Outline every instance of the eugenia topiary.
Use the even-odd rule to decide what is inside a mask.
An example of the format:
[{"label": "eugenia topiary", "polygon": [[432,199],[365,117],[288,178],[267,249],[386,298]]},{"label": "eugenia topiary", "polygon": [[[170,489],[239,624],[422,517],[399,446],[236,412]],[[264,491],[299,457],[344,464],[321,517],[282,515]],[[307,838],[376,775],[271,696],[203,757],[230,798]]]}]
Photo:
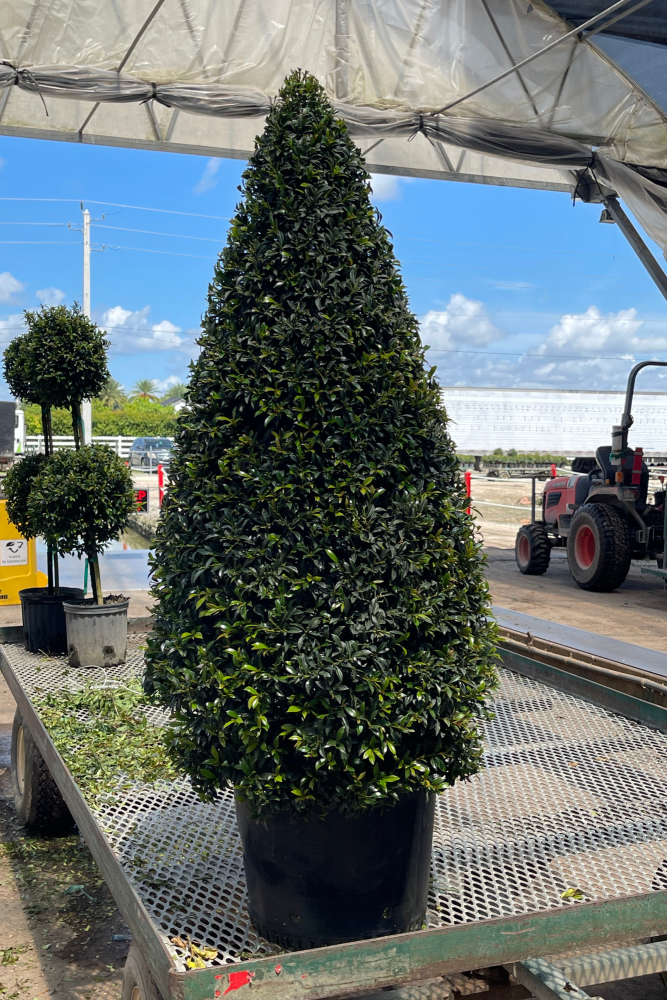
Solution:
[{"label": "eugenia topiary", "polygon": [[117,539],[135,505],[132,477],[127,465],[115,452],[103,445],[93,444],[74,451],[62,450],[47,459],[32,482],[26,507],[27,519],[33,533],[42,536],[58,555],[74,553],[88,558],[94,600],[101,605],[103,600],[98,557],[110,541]]},{"label": "eugenia topiary", "polygon": [[182,412],[154,561],[156,620],[148,641],[146,691],[173,711],[172,753],[204,797],[230,782],[260,819],[282,809],[353,812],[396,801],[401,794],[419,789],[437,791],[479,769],[480,741],[476,725],[495,677],[483,562],[432,370],[426,374],[417,323],[410,311],[387,232],[369,201],[369,177],[362,158],[314,77],[295,72],[287,79],[244,175],[243,195],[210,286],[200,357],[192,368],[188,408]]},{"label": "eugenia topiary", "polygon": [[76,302],[71,308],[64,305],[43,307],[36,312],[24,311],[27,332],[13,339],[4,352],[4,376],[14,396],[28,403],[39,403],[42,408],[45,438],[50,438],[50,407],[71,407],[75,443],[77,448],[83,444],[81,405],[83,399],[96,397],[110,377],[107,365],[108,341],[101,330],[83,312]]}]

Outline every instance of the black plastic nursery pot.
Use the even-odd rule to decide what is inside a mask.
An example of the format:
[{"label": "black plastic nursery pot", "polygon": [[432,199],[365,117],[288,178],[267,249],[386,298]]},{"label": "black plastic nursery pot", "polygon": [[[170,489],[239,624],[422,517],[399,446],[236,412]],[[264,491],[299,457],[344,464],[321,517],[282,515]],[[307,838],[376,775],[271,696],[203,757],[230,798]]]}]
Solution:
[{"label": "black plastic nursery pot", "polygon": [[421,929],[426,915],[435,804],[435,796],[418,791],[401,799],[397,805],[383,811],[375,810],[354,817],[331,812],[323,819],[301,818],[291,813],[280,813],[262,823],[253,819],[245,804],[236,802],[238,826],[242,840],[251,923],[262,937],[281,946],[299,950]]},{"label": "black plastic nursery pot", "polygon": [[25,649],[31,652],[42,652],[54,655],[63,654],[67,651],[66,621],[63,606],[64,602],[83,600],[85,592],[80,588],[59,587],[59,594],[48,594],[48,588],[28,588],[18,592],[21,602]]}]

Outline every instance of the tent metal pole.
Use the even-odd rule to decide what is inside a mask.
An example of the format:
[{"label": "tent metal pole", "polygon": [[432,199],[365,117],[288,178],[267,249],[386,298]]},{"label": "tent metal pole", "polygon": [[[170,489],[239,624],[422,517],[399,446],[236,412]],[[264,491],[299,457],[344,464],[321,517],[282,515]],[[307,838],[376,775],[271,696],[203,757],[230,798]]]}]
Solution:
[{"label": "tent metal pole", "polygon": [[[617,0],[617,2],[570,31],[556,39],[548,45],[529,56],[502,73],[459,98],[449,103],[438,110],[435,114],[441,114],[460,104],[511,75],[564,42],[575,37],[602,21],[609,15],[614,13],[629,2],[629,0]],[[640,0],[642,6],[648,4],[652,0]],[[630,14],[630,8],[621,15]]]},{"label": "tent metal pole", "polygon": [[[116,72],[121,72],[125,66],[137,45],[152,22],[163,5],[166,0],[157,0],[156,4],[146,19],[130,45],[125,55],[116,69]],[[96,102],[91,111],[78,131],[79,138],[80,137],[99,107],[99,102]]]},{"label": "tent metal pole", "polygon": [[634,250],[665,299],[667,299],[667,275],[661,267],[642,238],[633,225],[620,204],[616,195],[604,196],[603,201],[605,207]]},{"label": "tent metal pole", "polygon": [[349,96],[349,0],[336,0],[335,13],[335,48],[336,56],[335,79],[335,92],[338,100],[346,100]]}]

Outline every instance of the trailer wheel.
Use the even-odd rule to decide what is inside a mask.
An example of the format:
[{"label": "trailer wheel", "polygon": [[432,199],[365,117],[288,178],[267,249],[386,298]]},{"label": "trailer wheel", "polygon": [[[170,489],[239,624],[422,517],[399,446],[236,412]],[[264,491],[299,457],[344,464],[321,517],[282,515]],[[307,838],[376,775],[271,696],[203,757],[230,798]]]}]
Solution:
[{"label": "trailer wheel", "polygon": [[610,592],[618,588],[625,580],[631,565],[632,551],[626,523],[615,508],[600,504],[585,504],[573,516],[567,540],[567,551],[570,574],[581,589],[600,592]]},{"label": "trailer wheel", "polygon": [[49,836],[63,836],[69,833],[74,824],[71,814],[37,747],[28,728],[17,709],[13,722],[11,746],[11,768],[14,802],[20,823],[27,828]]},{"label": "trailer wheel", "polygon": [[515,557],[518,568],[524,575],[543,575],[549,567],[551,549],[546,528],[543,524],[533,523],[521,527],[517,535],[515,545]]},{"label": "trailer wheel", "polygon": [[162,996],[155,983],[148,967],[137,945],[133,942],[130,947],[124,970],[121,1000],[162,1000]]}]

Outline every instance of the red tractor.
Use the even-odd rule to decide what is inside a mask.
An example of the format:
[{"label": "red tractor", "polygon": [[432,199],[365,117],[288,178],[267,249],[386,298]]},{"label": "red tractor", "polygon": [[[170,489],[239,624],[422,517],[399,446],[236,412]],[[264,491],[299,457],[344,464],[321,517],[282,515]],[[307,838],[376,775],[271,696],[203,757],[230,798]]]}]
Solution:
[{"label": "red tractor", "polygon": [[572,475],[553,478],[545,486],[542,499],[542,518],[520,528],[515,542],[515,556],[519,570],[526,575],[542,575],[547,571],[552,547],[566,547],[569,569],[574,580],[582,589],[607,592],[615,590],[625,581],[632,559],[656,558],[662,566],[665,528],[665,491],[655,492],[654,503],[647,503],[649,472],[641,448],[631,449],[627,445],[628,432],[633,422],[631,411],[636,376],[641,369],[649,365],[667,366],[667,362],[645,361],[636,365],[630,373],[621,425],[612,429],[612,445],[598,447],[595,459],[574,459]]}]

